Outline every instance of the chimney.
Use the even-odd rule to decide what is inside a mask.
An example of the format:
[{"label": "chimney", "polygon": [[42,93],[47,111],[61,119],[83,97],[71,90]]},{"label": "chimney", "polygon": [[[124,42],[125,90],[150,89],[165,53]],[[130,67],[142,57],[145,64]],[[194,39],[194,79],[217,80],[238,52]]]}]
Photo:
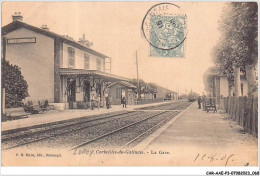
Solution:
[{"label": "chimney", "polygon": [[84,33],[82,38],[79,38],[78,43],[83,44],[81,45],[85,45],[85,35]]},{"label": "chimney", "polygon": [[89,41],[85,38],[85,34],[83,34],[82,38],[79,38],[78,43],[87,47],[91,47],[93,44],[93,43]]},{"label": "chimney", "polygon": [[40,28],[44,30],[45,30],[49,31],[49,29],[47,25],[42,25]]},{"label": "chimney", "polygon": [[23,19],[23,15],[22,17],[21,12],[15,12],[12,16],[13,22],[16,21],[22,21]]}]

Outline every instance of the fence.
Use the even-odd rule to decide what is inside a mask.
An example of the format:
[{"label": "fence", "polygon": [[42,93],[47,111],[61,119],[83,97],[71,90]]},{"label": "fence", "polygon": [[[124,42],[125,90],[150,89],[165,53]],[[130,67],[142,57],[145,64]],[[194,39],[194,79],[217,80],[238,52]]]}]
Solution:
[{"label": "fence", "polygon": [[224,98],[223,99],[223,106],[224,110],[228,113],[230,118],[235,121],[241,126],[245,129],[244,130],[253,135],[256,136],[258,135],[258,98],[256,97],[226,97]]},{"label": "fence", "polygon": [[162,102],[165,100],[163,98],[160,98],[156,99],[142,99],[139,101],[135,103],[137,104],[146,104],[153,103]]}]

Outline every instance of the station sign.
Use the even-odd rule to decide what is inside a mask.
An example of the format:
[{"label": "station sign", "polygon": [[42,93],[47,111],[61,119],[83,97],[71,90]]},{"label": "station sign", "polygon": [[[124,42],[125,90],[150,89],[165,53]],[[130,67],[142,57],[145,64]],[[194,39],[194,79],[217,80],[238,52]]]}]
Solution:
[{"label": "station sign", "polygon": [[7,44],[15,44],[30,43],[36,43],[36,37],[31,37],[27,38],[11,38],[7,39]]}]

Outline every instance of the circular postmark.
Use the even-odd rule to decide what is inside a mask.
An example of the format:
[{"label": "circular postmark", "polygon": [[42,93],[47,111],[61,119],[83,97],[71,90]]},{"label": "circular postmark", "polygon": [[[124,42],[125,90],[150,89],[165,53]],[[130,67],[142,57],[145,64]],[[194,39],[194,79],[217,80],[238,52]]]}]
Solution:
[{"label": "circular postmark", "polygon": [[181,11],[180,7],[174,4],[170,3],[161,3],[153,6],[148,10],[142,22],[142,24],[141,29],[144,37],[149,43],[152,47],[162,50],[170,50],[174,49],[183,44],[183,43],[186,38],[186,15]]}]

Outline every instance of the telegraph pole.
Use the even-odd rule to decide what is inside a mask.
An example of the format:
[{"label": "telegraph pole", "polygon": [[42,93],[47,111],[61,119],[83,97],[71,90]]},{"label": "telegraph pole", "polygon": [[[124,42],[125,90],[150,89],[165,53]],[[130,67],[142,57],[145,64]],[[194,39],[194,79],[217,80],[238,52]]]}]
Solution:
[{"label": "telegraph pole", "polygon": [[137,51],[136,52],[136,61],[137,75],[138,89],[138,99],[140,102],[141,96],[141,95],[140,92],[141,94],[140,88],[139,77],[138,68],[138,64]]},{"label": "telegraph pole", "polygon": [[3,37],[2,44],[2,52],[3,56],[2,54],[3,60],[3,65],[2,69],[3,67],[2,74],[2,96],[1,94],[2,98],[2,115],[6,114],[5,113],[5,80],[6,66],[5,68],[6,63],[5,65],[6,59],[6,37]]}]

